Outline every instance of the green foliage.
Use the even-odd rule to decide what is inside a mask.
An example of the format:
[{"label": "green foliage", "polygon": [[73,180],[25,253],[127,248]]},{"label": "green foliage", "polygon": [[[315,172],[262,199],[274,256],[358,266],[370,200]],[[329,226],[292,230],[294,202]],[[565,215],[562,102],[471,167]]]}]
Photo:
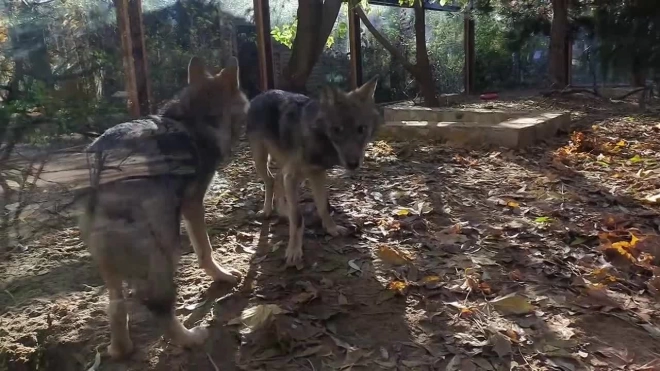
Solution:
[{"label": "green foliage", "polygon": [[434,74],[439,92],[444,93],[459,93],[463,88],[463,76],[464,60],[465,54],[463,48],[463,15],[444,12],[429,12],[426,17],[428,26],[432,27],[432,31],[426,36],[429,40],[427,47]]},{"label": "green foliage", "polygon": [[[273,39],[291,49],[297,32],[297,17],[295,17],[291,23],[280,26],[273,26],[271,30],[271,35]],[[335,32],[335,36],[331,34],[328,38],[325,45],[326,49],[331,49],[335,43],[335,37],[344,38],[346,37],[348,28],[346,22],[340,22],[336,24]]]},{"label": "green foliage", "polygon": [[[411,6],[415,5],[416,2],[419,2],[423,0],[399,0],[399,5],[404,6]],[[453,3],[453,1],[449,0],[431,0],[430,3],[436,2],[443,6]],[[469,4],[469,0],[458,0],[461,5],[465,6]]]},{"label": "green foliage", "polygon": [[612,69],[619,72],[631,72],[644,74],[651,69],[657,74],[660,70],[660,9],[656,1],[650,0],[641,0],[632,2],[626,1],[603,0],[598,2],[593,13],[593,28],[588,30],[594,38],[598,40],[597,52],[603,64],[603,73],[607,74],[608,70]]},{"label": "green foliage", "polygon": [[271,36],[273,36],[274,40],[292,49],[293,41],[295,37],[297,29],[297,16],[291,24],[286,24],[281,27],[276,26],[272,27]]}]

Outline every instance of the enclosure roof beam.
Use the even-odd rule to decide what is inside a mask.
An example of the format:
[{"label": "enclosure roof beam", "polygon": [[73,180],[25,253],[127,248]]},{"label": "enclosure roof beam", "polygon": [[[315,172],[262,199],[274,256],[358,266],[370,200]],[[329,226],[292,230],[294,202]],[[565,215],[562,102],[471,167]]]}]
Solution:
[{"label": "enclosure roof beam", "polygon": [[[457,12],[461,10],[461,6],[449,5],[440,5],[438,1],[424,0],[423,6],[425,10]],[[400,5],[399,0],[368,0],[368,4],[375,5],[388,6],[406,8],[413,8],[408,5]]]}]

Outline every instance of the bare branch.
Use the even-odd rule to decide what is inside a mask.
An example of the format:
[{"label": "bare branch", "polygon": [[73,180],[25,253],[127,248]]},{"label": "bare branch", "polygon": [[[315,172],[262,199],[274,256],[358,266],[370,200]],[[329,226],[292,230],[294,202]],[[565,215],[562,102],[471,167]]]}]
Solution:
[{"label": "bare branch", "polygon": [[645,87],[640,87],[635,89],[620,96],[611,99],[618,100],[622,100],[641,91],[643,91],[647,89],[646,85]]},{"label": "bare branch", "polygon": [[374,37],[392,56],[396,60],[403,65],[406,70],[413,75],[416,75],[416,67],[403,56],[403,54],[395,47],[375,28],[366,15],[363,10],[359,5],[355,5],[355,10],[361,20]]}]

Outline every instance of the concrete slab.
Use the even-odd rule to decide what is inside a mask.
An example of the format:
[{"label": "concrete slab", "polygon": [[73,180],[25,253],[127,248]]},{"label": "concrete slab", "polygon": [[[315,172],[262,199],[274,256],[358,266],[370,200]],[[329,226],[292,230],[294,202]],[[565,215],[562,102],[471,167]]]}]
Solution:
[{"label": "concrete slab", "polygon": [[570,115],[566,112],[513,111],[501,110],[471,109],[431,108],[413,106],[407,107],[384,107],[385,124],[380,133],[383,137],[405,138],[418,137],[444,141],[454,145],[470,147],[488,145],[512,148],[521,148],[532,144],[538,141],[555,135],[560,128],[567,128],[570,123]]}]

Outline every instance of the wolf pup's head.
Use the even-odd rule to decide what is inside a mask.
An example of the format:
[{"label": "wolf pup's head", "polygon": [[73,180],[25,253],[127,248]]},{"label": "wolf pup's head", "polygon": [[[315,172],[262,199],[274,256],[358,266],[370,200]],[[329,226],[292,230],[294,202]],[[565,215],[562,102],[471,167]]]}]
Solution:
[{"label": "wolf pup's head", "polygon": [[325,87],[322,91],[320,97],[320,111],[315,123],[317,127],[323,131],[334,147],[338,155],[340,165],[350,171],[358,169],[362,164],[364,157],[366,145],[372,140],[376,131],[382,122],[382,118],[375,104],[374,97],[378,76],[375,76],[359,88],[347,93],[339,91],[330,87]]},{"label": "wolf pup's head", "polygon": [[224,161],[228,160],[232,148],[238,141],[245,123],[249,101],[241,91],[239,85],[239,79],[238,60],[232,56],[226,67],[216,74],[210,73],[201,58],[193,57],[190,61],[188,67],[188,88],[180,98],[181,108],[184,112],[180,112],[187,123],[195,126],[196,133],[205,139],[212,139],[219,148]]}]

